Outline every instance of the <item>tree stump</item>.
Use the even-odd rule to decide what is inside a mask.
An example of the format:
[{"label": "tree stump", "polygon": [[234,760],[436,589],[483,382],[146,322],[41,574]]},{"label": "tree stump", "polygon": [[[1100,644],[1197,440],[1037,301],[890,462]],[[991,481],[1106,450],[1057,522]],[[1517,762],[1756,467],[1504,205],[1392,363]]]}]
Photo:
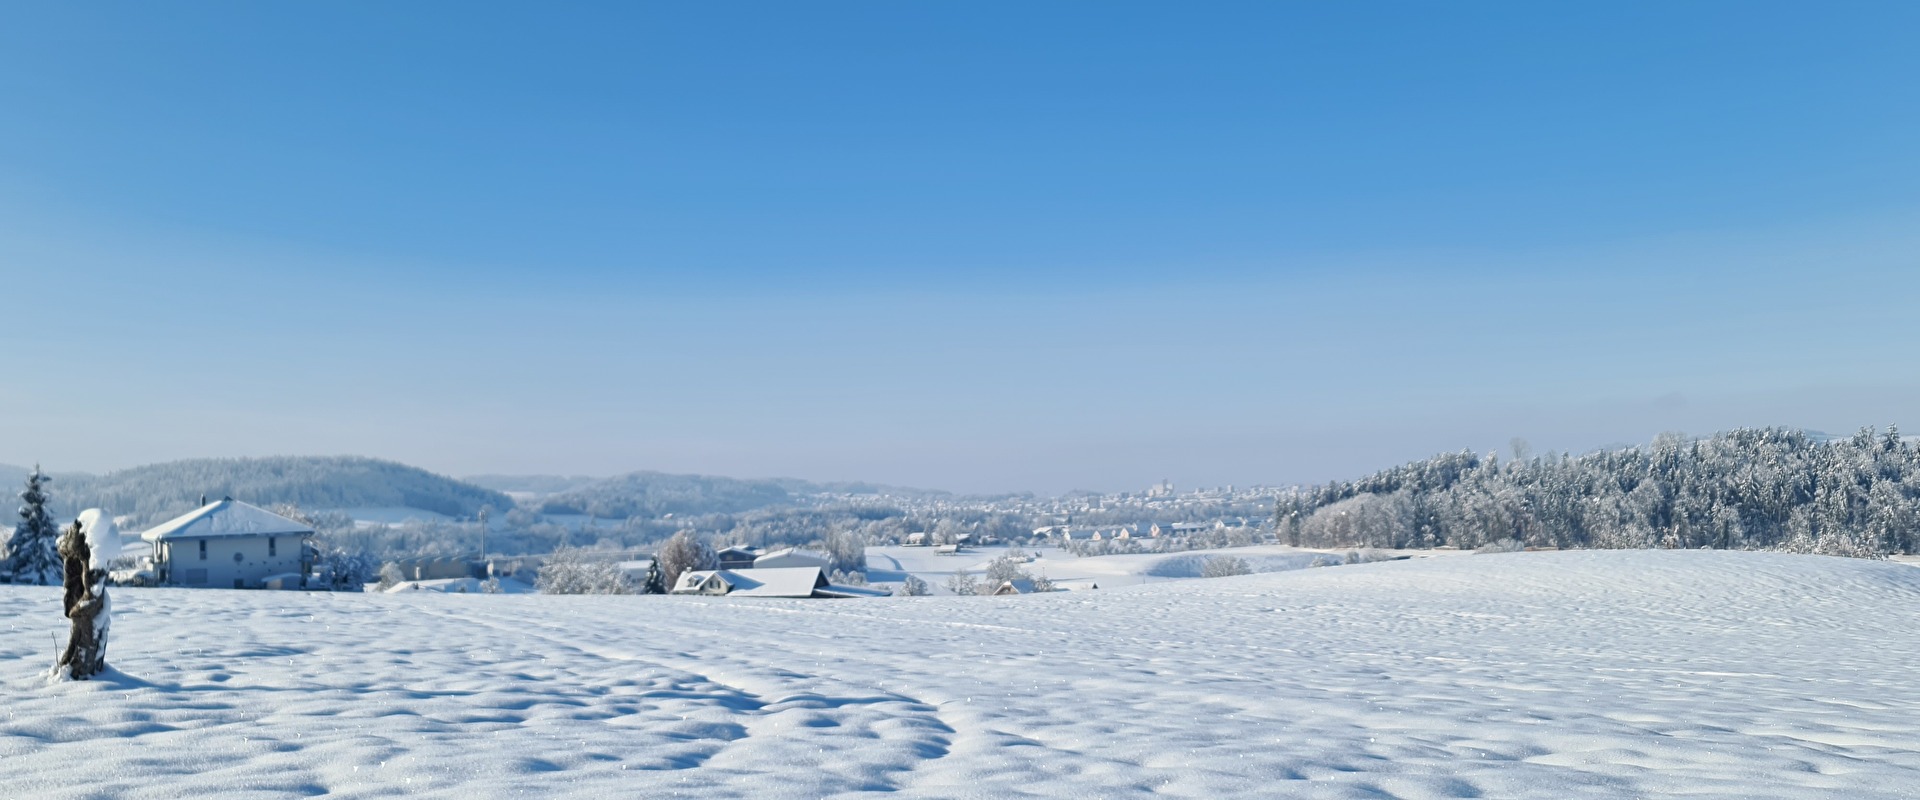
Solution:
[{"label": "tree stump", "polygon": [[57,550],[63,561],[64,614],[71,622],[71,633],[66,647],[57,664],[67,678],[83,681],[103,671],[110,622],[106,570],[92,568],[90,548],[81,524],[77,521],[63,530]]}]

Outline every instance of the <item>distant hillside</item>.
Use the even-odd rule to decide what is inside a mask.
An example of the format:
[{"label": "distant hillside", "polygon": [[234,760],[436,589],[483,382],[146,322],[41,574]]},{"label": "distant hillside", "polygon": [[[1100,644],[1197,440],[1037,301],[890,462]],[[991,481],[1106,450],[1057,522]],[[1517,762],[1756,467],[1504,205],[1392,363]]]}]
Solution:
[{"label": "distant hillside", "polygon": [[787,478],[777,478],[766,480],[794,494],[839,494],[862,495],[886,495],[910,497],[952,497],[952,492],[889,485],[858,481],[842,481],[816,482]]},{"label": "distant hillside", "polygon": [[[641,471],[594,482],[539,498],[529,504],[546,514],[587,514],[604,519],[651,518],[672,514],[681,516],[717,513],[736,513],[780,506],[806,505],[813,496],[828,494],[857,494],[908,496],[943,496],[949,493],[858,482],[813,482],[791,478],[747,479]],[[543,485],[531,479],[522,479],[514,486],[536,486]]]},{"label": "distant hillside", "polygon": [[[501,493],[399,463],[359,457],[275,457],[185,460],[125,469],[102,475],[58,474],[50,489],[56,514],[66,518],[87,507],[100,507],[118,515],[133,516],[133,526],[146,527],[194,509],[203,495],[212,500],[227,496],[259,505],[290,503],[309,509],[404,507],[459,517],[472,516],[485,504],[501,510],[513,507],[512,499]],[[22,483],[28,470],[12,467],[13,479],[1,483]]]},{"label": "distant hillside", "polygon": [[540,512],[551,514],[589,514],[601,518],[656,517],[668,514],[732,513],[795,503],[795,495],[773,480],[746,480],[713,476],[681,475],[643,471],[607,479],[547,497],[537,503]]},{"label": "distant hillside", "polygon": [[465,482],[495,491],[543,496],[584,488],[603,479],[587,476],[529,475],[482,474],[461,477]]}]

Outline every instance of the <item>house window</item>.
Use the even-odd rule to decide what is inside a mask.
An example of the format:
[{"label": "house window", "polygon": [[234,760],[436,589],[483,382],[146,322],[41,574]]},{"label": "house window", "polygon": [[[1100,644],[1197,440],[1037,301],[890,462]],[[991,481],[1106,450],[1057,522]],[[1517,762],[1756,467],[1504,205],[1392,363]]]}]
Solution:
[{"label": "house window", "polygon": [[198,541],[198,554],[200,560],[206,560],[208,557],[207,541],[203,539]]},{"label": "house window", "polygon": [[269,537],[269,551],[268,553],[269,557],[273,557],[277,556],[277,537]]}]

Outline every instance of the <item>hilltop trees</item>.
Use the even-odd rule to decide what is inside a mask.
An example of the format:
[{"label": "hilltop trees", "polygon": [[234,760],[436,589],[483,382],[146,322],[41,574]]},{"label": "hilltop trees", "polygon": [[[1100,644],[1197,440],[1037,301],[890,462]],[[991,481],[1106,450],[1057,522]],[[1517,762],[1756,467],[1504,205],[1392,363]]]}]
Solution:
[{"label": "hilltop trees", "polygon": [[59,531],[47,509],[49,497],[43,485],[52,479],[44,474],[37,468],[28,476],[27,487],[19,495],[23,503],[18,512],[21,519],[0,549],[0,572],[5,574],[9,582],[19,584],[51,585],[60,579],[61,569],[57,548]]},{"label": "hilltop trees", "polygon": [[1548,547],[1773,549],[1837,555],[1872,556],[1920,549],[1920,448],[1890,428],[1882,434],[1866,428],[1850,438],[1822,441],[1799,430],[1739,429],[1698,440],[1665,434],[1646,446],[1604,451],[1576,457],[1552,454],[1505,462],[1467,452],[1441,455],[1364,477],[1300,490],[1276,503],[1275,522],[1282,541],[1299,546],[1454,547],[1474,549],[1505,542]]}]

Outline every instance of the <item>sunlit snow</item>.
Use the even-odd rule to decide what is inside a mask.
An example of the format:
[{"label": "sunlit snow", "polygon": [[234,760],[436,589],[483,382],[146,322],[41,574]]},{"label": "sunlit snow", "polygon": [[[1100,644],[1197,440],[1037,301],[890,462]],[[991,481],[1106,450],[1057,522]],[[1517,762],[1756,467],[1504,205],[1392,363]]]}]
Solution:
[{"label": "sunlit snow", "polygon": [[1886,562],[1735,552],[1614,551],[1506,554],[1390,562],[1034,596],[757,601],[707,597],[284,593],[214,590],[118,589],[111,672],[100,681],[42,684],[60,618],[57,588],[0,586],[6,707],[0,713],[0,785],[10,797],[702,797],[1223,797],[1913,797],[1920,782],[1920,701],[1908,673],[1920,659],[1920,569]]}]

